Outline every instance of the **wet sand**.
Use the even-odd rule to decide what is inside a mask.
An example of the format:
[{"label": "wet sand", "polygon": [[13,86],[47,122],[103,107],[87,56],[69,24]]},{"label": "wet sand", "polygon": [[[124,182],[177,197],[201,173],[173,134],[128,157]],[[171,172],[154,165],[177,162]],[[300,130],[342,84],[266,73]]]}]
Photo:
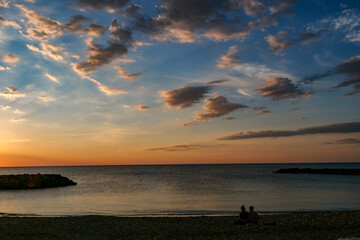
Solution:
[{"label": "wet sand", "polygon": [[0,240],[14,239],[18,240],[25,239],[92,239],[96,240],[105,239],[215,239],[257,239],[261,240],[282,239],[302,240],[307,239],[327,240],[343,238],[360,237],[360,211],[336,211],[334,212],[318,212],[285,214],[261,215],[260,224],[272,223],[276,223],[276,226],[266,225],[254,226],[248,227],[231,225],[238,218],[234,216],[187,217],[124,217],[102,216],[60,217],[0,217]]}]

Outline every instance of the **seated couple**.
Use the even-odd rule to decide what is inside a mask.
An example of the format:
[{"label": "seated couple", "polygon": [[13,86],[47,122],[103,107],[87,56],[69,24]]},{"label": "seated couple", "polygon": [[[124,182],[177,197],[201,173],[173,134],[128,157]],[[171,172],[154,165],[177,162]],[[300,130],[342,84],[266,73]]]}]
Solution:
[{"label": "seated couple", "polygon": [[252,206],[249,207],[249,211],[248,213],[245,209],[245,205],[241,206],[240,217],[240,219],[239,220],[234,222],[235,225],[258,225],[258,221],[259,217],[257,213],[254,211],[254,207]]}]

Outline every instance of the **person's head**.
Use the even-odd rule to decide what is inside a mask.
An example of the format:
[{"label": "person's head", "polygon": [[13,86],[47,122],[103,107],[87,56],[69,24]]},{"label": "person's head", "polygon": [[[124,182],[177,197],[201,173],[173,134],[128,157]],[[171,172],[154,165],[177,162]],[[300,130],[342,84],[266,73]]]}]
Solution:
[{"label": "person's head", "polygon": [[252,207],[251,205],[249,208],[250,211],[253,211],[254,209],[253,205]]},{"label": "person's head", "polygon": [[245,211],[245,206],[243,204],[241,207],[241,211]]}]

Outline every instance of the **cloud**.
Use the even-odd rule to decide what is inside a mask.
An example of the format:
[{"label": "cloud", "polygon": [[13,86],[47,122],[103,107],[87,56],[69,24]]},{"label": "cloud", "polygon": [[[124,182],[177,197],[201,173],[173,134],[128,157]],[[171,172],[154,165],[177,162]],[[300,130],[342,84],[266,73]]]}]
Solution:
[{"label": "cloud", "polygon": [[156,147],[145,149],[145,151],[164,151],[168,152],[181,151],[188,151],[200,149],[204,148],[208,148],[210,146],[199,144],[179,144],[177,145],[173,145],[161,147]]},{"label": "cloud", "polygon": [[298,121],[302,121],[307,119],[308,118],[302,116],[297,118]]},{"label": "cloud", "polygon": [[5,105],[0,105],[0,109],[5,111],[6,110],[11,109],[11,106]]},{"label": "cloud", "polygon": [[211,87],[209,86],[204,86],[194,87],[186,86],[181,88],[169,91],[161,91],[160,93],[165,99],[165,103],[168,108],[173,108],[177,107],[179,109],[183,109],[192,106],[193,104],[198,102],[210,91]]},{"label": "cloud", "polygon": [[0,0],[0,9],[3,8],[9,8],[9,1],[7,0]]},{"label": "cloud", "polygon": [[360,55],[351,58],[343,63],[338,65],[327,71],[320,74],[315,74],[311,76],[303,78],[303,82],[307,83],[311,83],[329,76],[340,74],[347,76],[347,79],[334,86],[334,88],[341,88],[351,86],[353,87],[353,91],[352,91],[344,95],[347,96],[353,95],[360,92]]},{"label": "cloud", "polygon": [[237,54],[238,51],[236,46],[231,46],[228,51],[226,55],[221,56],[220,60],[216,61],[219,63],[216,65],[220,68],[229,68],[237,65],[241,63],[239,62],[242,60]]},{"label": "cloud", "polygon": [[141,5],[135,4],[131,4],[133,5],[129,5],[122,13],[122,17],[126,18],[130,18],[133,17],[142,9]]},{"label": "cloud", "polygon": [[80,74],[85,74],[95,72],[97,68],[110,63],[114,59],[122,56],[128,53],[128,47],[132,45],[133,40],[131,31],[127,29],[122,28],[116,19],[113,19],[112,23],[110,27],[110,38],[108,47],[104,47],[100,45],[94,43],[92,39],[87,40],[88,48],[88,58],[86,61],[73,65],[73,69]]},{"label": "cloud", "polygon": [[[16,29],[21,29],[21,26],[17,23],[13,21],[8,20],[4,18],[1,15],[0,17],[0,25],[6,26],[10,26]],[[0,2],[0,6],[1,8],[1,4]]]},{"label": "cloud", "polygon": [[58,46],[53,45],[41,42],[40,45],[41,49],[39,49],[39,48],[29,44],[26,44],[27,48],[30,50],[41,53],[42,55],[46,57],[50,57],[52,59],[60,62],[64,62],[63,55],[62,57],[61,53],[63,50],[63,48]]},{"label": "cloud", "polygon": [[132,1],[130,0],[77,0],[75,4],[77,7],[82,8],[89,8],[95,10],[105,10],[109,12],[119,11],[120,10]]},{"label": "cloud", "polygon": [[125,70],[123,66],[114,66],[114,68],[118,70],[118,74],[119,73],[121,78],[127,79],[129,80],[133,80],[142,75],[142,73],[141,72],[137,73],[130,73]]},{"label": "cloud", "polygon": [[52,81],[58,84],[60,84],[59,80],[54,76],[53,76],[49,74],[45,74],[46,78],[47,77]]},{"label": "cloud", "polygon": [[208,82],[207,85],[220,85],[224,83],[230,81],[228,80],[223,79],[221,80],[216,80]]},{"label": "cloud", "polygon": [[[205,2],[201,0],[190,1],[176,0],[162,0],[162,5],[157,8],[158,15],[151,17],[149,15],[132,12],[130,22],[131,28],[147,35],[151,38],[161,41],[175,41],[183,43],[190,42],[194,42],[200,38],[205,38],[218,41],[233,39],[238,39],[245,36],[251,30],[267,26],[270,24],[276,24],[279,17],[290,15],[290,9],[297,1],[280,0],[275,2],[279,3],[273,7],[278,9],[278,12],[262,17],[266,10],[265,1],[247,0],[242,1],[232,0],[212,0]],[[248,19],[249,17],[258,19],[247,24],[243,19]]]},{"label": "cloud", "polygon": [[258,110],[257,113],[261,115],[265,114],[269,114],[272,112],[270,110],[266,109],[261,109],[263,110]]},{"label": "cloud", "polygon": [[12,87],[6,87],[7,91],[4,91],[0,93],[0,96],[4,96],[2,97],[13,99],[11,98],[25,97],[26,95],[25,93],[19,92],[16,88]]},{"label": "cloud", "polygon": [[15,109],[14,112],[16,114],[23,114],[24,112],[18,109]]},{"label": "cloud", "polygon": [[360,122],[349,122],[345,123],[337,123],[326,125],[303,128],[295,130],[265,130],[254,132],[241,132],[230,135],[217,138],[217,140],[239,140],[243,139],[262,138],[269,138],[286,137],[306,135],[323,134],[338,134],[355,133],[360,132]]},{"label": "cloud", "polygon": [[325,144],[360,144],[360,139],[356,138],[345,138],[343,139],[338,139],[334,141],[330,142],[326,142]]},{"label": "cloud", "polygon": [[76,33],[83,33],[90,36],[98,36],[96,37],[103,36],[106,32],[106,28],[100,25],[96,24],[91,24],[85,28],[84,24],[87,24],[90,20],[89,18],[83,17],[85,16],[78,14],[80,15],[75,15],[70,17],[69,23],[66,24],[67,29],[71,32]]},{"label": "cloud", "polygon": [[194,120],[197,121],[202,122],[209,121],[213,118],[222,116],[234,111],[235,110],[243,108],[247,108],[248,106],[236,103],[232,103],[227,100],[224,96],[215,96],[215,97],[207,99],[205,99],[205,104],[202,108],[206,111],[203,113],[199,113],[195,115]]},{"label": "cloud", "polygon": [[301,90],[298,86],[293,83],[290,79],[281,77],[270,77],[261,88],[258,89],[254,91],[260,93],[265,97],[269,97],[275,100],[288,99],[292,100],[297,98],[300,97],[306,97],[310,96],[311,93],[306,93]]},{"label": "cloud", "polygon": [[320,31],[316,33],[306,32],[301,32],[291,39],[287,32],[278,32],[277,36],[270,35],[266,37],[265,38],[268,43],[270,47],[269,50],[276,54],[278,54],[290,46],[298,44],[298,43],[307,44],[320,38],[323,32],[321,31]]},{"label": "cloud", "polygon": [[51,97],[44,95],[43,96],[39,96],[38,99],[44,101],[45,102],[54,101],[55,99]]},{"label": "cloud", "polygon": [[6,67],[0,66],[0,71],[11,70],[11,68],[10,67]]},{"label": "cloud", "polygon": [[27,120],[27,119],[20,117],[19,118],[15,118],[10,121],[14,122],[22,122]]},{"label": "cloud", "polygon": [[11,64],[17,63],[20,59],[20,58],[12,54],[6,54],[5,56],[4,54],[3,61],[3,62],[8,63],[13,63]]},{"label": "cloud", "polygon": [[28,20],[26,26],[26,31],[27,35],[24,35],[26,38],[40,40],[46,40],[60,36],[63,34],[64,27],[60,22],[53,20],[27,8],[25,6],[17,4],[13,4],[21,10],[23,16],[27,18]]},{"label": "cloud", "polygon": [[327,32],[336,32],[341,33],[345,40],[352,42],[360,42],[360,15],[358,11],[354,9],[346,9],[338,14],[326,17],[319,20],[313,23],[308,24],[306,28],[307,31],[312,32],[326,31]]},{"label": "cloud", "polygon": [[134,108],[141,111],[146,111],[151,108],[148,106],[143,105],[139,105],[136,107]]},{"label": "cloud", "polygon": [[96,84],[99,90],[108,95],[112,96],[111,95],[125,94],[128,93],[124,90],[119,88],[114,87],[110,87],[106,86],[98,81],[97,80],[85,75],[80,75],[81,77],[90,81]]}]

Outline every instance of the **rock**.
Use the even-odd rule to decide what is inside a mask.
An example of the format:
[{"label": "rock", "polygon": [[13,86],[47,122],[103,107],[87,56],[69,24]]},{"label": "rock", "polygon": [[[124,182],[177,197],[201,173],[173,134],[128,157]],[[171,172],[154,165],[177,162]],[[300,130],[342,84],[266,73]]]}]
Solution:
[{"label": "rock", "polygon": [[0,175],[0,190],[6,190],[29,189],[48,188],[55,187],[60,187],[65,186],[76,185],[77,183],[73,181],[66,177],[64,177],[59,174],[42,174],[32,174],[10,175]]},{"label": "rock", "polygon": [[360,175],[360,169],[337,169],[327,168],[321,169],[301,168],[283,168],[274,172],[275,173],[283,173],[300,174],[304,173],[311,174],[324,174],[343,175]]}]

